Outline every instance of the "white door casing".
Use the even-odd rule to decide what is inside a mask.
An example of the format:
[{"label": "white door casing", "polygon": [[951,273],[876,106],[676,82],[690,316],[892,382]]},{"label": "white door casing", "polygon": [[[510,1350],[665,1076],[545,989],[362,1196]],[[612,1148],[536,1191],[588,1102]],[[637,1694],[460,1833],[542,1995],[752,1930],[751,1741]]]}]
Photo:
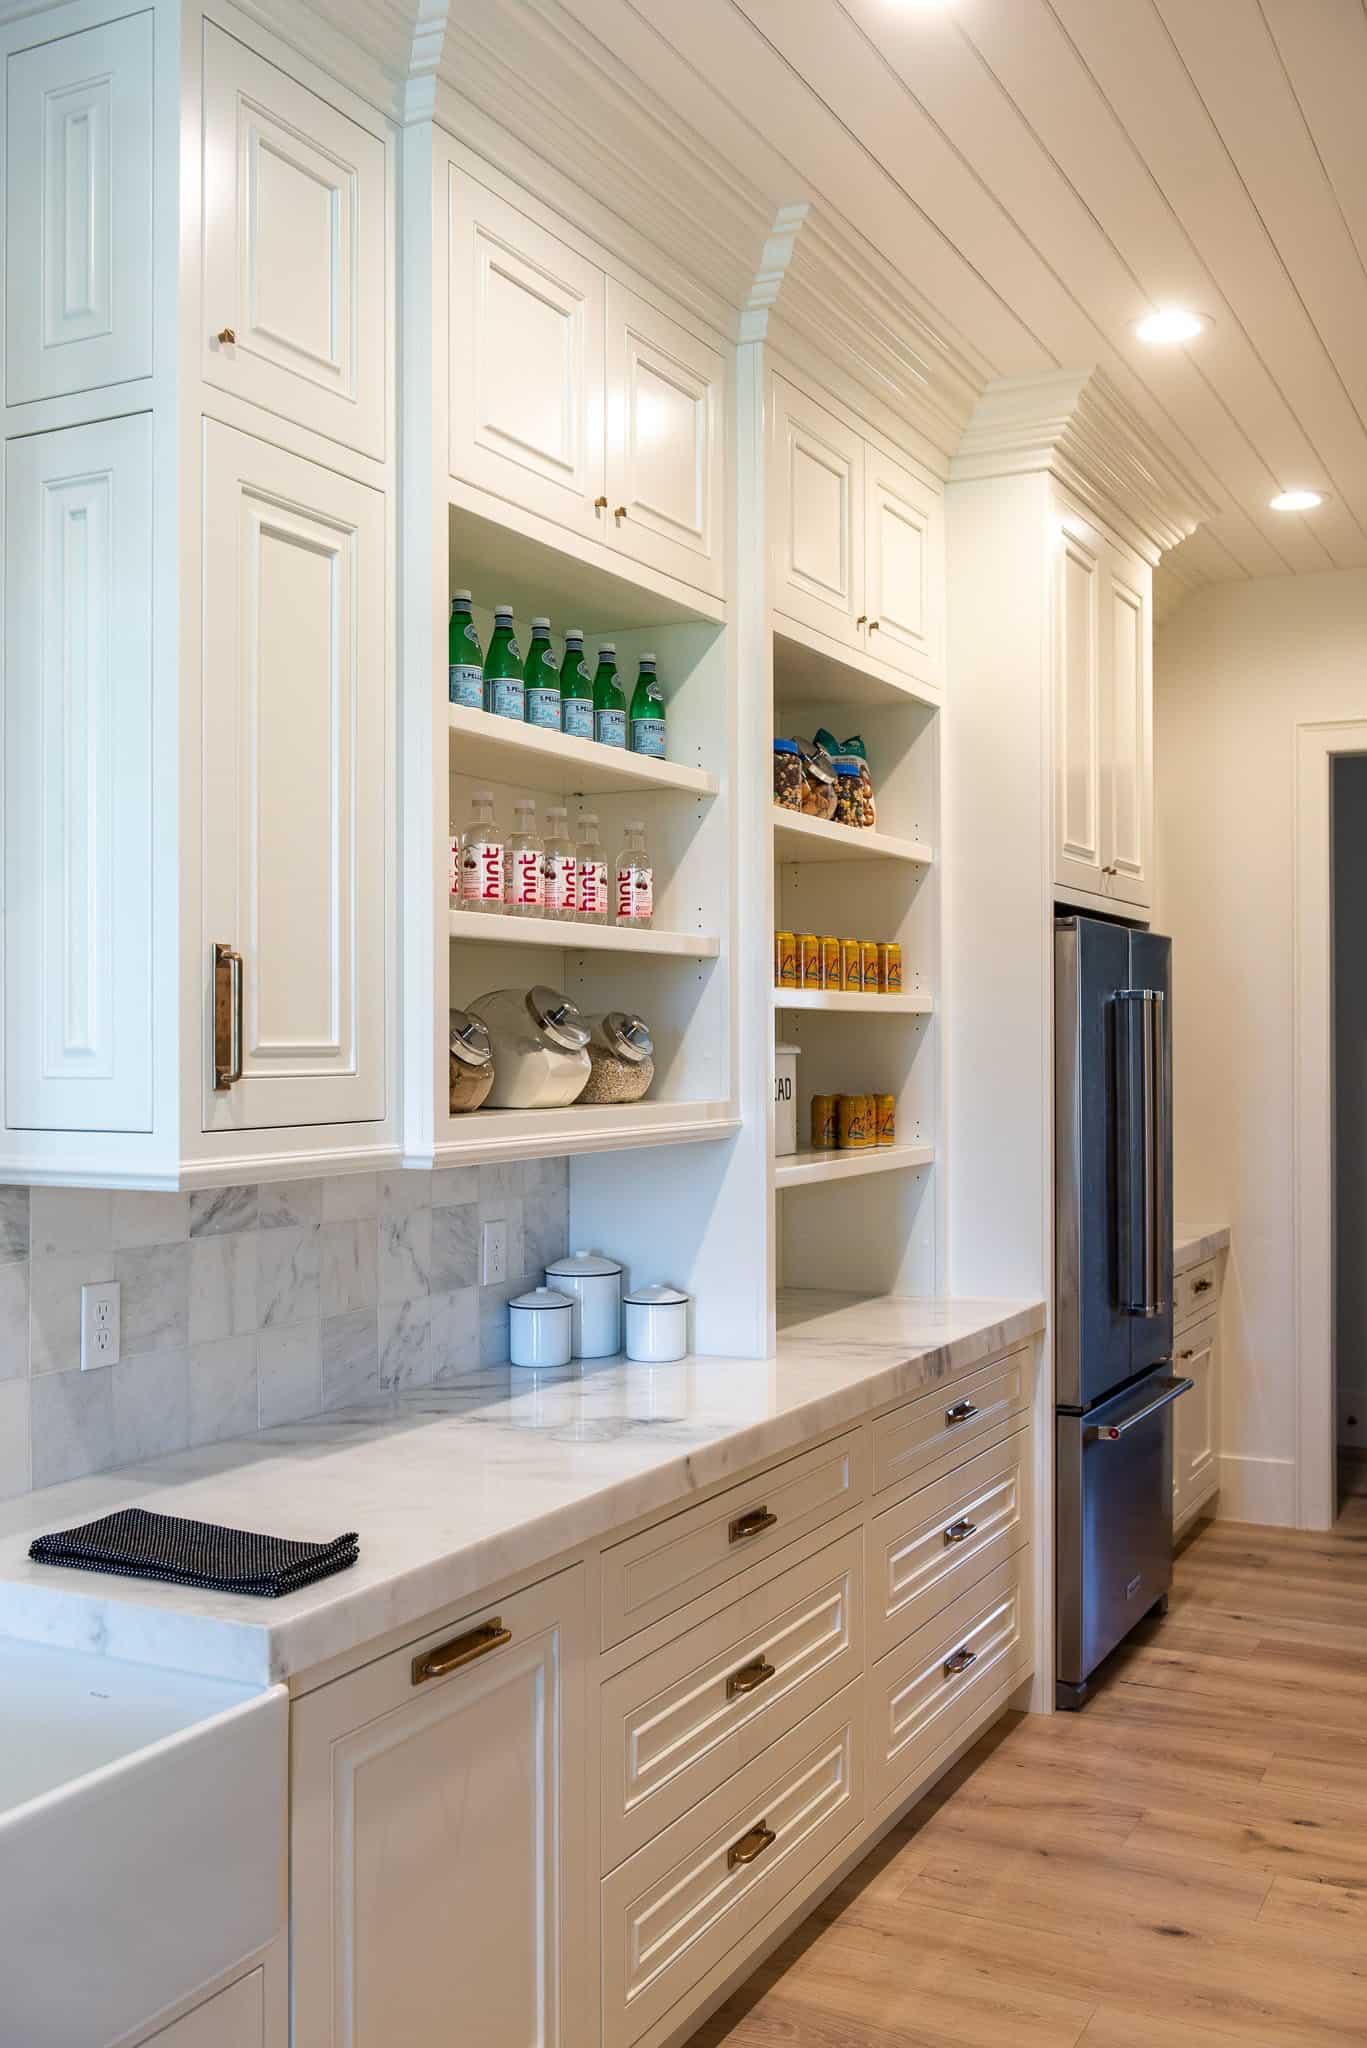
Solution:
[{"label": "white door casing", "polygon": [[[204,809],[205,1129],[249,1128],[378,1119],[384,1114],[385,563],[383,498],[379,493],[221,424],[205,422]],[[242,1080],[225,1092],[213,1089],[211,953],[216,941],[234,946],[243,956]]]},{"label": "white door casing", "polygon": [[774,547],[774,609],[822,632],[862,651],[867,641],[859,619],[864,610],[864,443],[862,437],[777,375],[773,380],[773,436],[771,470]]},{"label": "white door casing", "polygon": [[146,1131],[152,1128],[152,478],[152,418],[142,414],[12,441],[6,448],[5,763],[5,856],[6,1122],[13,1128]]},{"label": "white door casing", "polygon": [[606,381],[608,536],[623,553],[717,595],[723,592],[725,363],[719,353],[611,279],[606,283]]}]

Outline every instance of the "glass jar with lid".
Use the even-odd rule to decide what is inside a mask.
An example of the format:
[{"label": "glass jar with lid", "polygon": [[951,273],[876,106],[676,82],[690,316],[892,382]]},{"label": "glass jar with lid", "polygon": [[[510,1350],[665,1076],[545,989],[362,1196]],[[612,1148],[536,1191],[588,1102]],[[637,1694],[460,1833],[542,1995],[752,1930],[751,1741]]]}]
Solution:
[{"label": "glass jar with lid", "polygon": [[646,1021],[635,1013],[613,1010],[585,1018],[590,1031],[588,1049],[591,1065],[590,1078],[579,1100],[586,1104],[612,1104],[639,1101],[648,1091],[654,1076],[653,1039]]},{"label": "glass jar with lid", "polygon": [[449,1019],[449,1109],[452,1114],[476,1110],[484,1104],[493,1086],[495,1071],[492,1042],[487,1027],[480,1019],[461,1009],[451,1009]]},{"label": "glass jar with lid", "polygon": [[485,1102],[488,1108],[536,1109],[564,1107],[578,1100],[590,1075],[589,1032],[576,1005],[561,992],[539,984],[529,989],[500,989],[481,996],[468,1007],[486,1027],[492,1044],[496,1078]]}]

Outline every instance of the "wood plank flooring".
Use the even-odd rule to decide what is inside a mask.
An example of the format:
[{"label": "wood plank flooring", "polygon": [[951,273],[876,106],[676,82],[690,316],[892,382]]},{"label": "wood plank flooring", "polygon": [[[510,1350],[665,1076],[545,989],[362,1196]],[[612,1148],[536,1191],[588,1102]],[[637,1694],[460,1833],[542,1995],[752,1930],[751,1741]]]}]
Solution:
[{"label": "wood plank flooring", "polygon": [[1013,1719],[996,1727],[695,2037],[689,2048],[1232,2048],[1342,2048],[1367,2044],[1367,1460],[1344,1470],[1341,1520],[1329,1536],[1217,1523],[1202,1528],[1180,1556],[1168,1619],[1144,1625],[1083,1715]]}]

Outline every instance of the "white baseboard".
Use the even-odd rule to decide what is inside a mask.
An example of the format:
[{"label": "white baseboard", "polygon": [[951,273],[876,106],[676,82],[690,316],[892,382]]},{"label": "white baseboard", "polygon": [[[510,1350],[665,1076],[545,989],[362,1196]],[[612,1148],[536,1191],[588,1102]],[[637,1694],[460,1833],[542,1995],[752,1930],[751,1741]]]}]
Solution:
[{"label": "white baseboard", "polygon": [[1251,1457],[1223,1454],[1220,1461],[1221,1471],[1218,1511],[1219,1519],[1269,1525],[1296,1526],[1296,1465],[1292,1459]]}]

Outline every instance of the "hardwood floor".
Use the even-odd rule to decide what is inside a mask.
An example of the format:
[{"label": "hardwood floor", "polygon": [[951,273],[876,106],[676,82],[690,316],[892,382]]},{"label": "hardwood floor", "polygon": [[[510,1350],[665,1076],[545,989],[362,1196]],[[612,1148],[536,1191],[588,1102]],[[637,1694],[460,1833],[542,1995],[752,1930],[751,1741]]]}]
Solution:
[{"label": "hardwood floor", "polygon": [[1345,1486],[1340,1523],[1329,1536],[1217,1523],[1200,1530],[1179,1559],[1169,1617],[1143,1626],[1083,1715],[1015,1718],[993,1730],[700,2032],[689,2048],[1149,2048],[1310,2048],[1367,2042],[1367,1460]]}]

